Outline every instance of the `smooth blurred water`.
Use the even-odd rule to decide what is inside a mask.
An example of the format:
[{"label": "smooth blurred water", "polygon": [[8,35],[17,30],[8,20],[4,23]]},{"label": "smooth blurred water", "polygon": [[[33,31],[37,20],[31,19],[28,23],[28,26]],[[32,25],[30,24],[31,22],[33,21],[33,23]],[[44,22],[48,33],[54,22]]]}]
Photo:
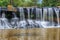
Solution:
[{"label": "smooth blurred water", "polygon": [[2,13],[2,18],[0,18],[0,29],[10,29],[10,25],[11,26],[8,22],[8,21],[5,17],[5,13]]},{"label": "smooth blurred water", "polygon": [[[35,9],[34,8],[26,8],[26,10],[24,10],[24,8],[21,7],[19,8],[19,12],[20,12],[20,18],[18,18],[14,12],[12,13],[15,16],[10,20],[10,23],[9,20],[5,17],[6,16],[4,12],[2,13],[2,17],[0,17],[0,29],[11,29],[14,28],[15,29],[16,28],[16,29],[20,29],[20,28],[56,28],[56,27],[60,27],[60,22],[59,22],[60,20],[59,20],[59,8],[48,8],[47,7],[42,9],[42,8],[35,8]],[[54,14],[56,14],[57,17],[56,18],[57,19],[57,22],[54,21]],[[36,17],[36,18],[32,19],[32,17]],[[25,16],[28,18],[26,19]],[[53,9],[55,10],[53,11]],[[33,14],[33,16],[31,14]],[[31,9],[31,12],[30,9]],[[55,13],[54,12],[55,11]],[[34,9],[34,10],[33,9]],[[27,10],[27,11],[26,11]],[[34,10],[35,10],[35,11]],[[25,12],[24,11],[25,11]],[[34,11],[34,12],[33,11]],[[25,12],[26,12],[26,13]]]}]

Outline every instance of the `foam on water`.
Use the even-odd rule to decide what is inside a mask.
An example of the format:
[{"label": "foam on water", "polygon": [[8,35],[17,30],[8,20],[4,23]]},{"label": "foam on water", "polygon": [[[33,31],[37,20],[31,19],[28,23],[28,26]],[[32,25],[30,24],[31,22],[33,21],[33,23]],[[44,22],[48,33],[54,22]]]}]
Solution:
[{"label": "foam on water", "polygon": [[[19,28],[54,28],[58,27],[56,28],[60,27],[59,16],[59,9],[58,8],[54,8],[55,14],[56,12],[57,19],[57,23],[55,23],[53,19],[54,19],[53,13],[54,13],[52,8],[46,8],[40,9],[42,8],[36,8],[36,12],[35,10],[36,13],[34,13],[36,15],[33,15],[37,17],[35,19],[31,19],[31,14],[33,14],[33,10],[34,8],[26,8],[27,10],[27,15],[28,13],[27,18],[26,20],[25,16],[26,16],[24,13],[24,8],[20,7],[19,9],[20,13],[20,18],[17,17],[15,13],[13,13],[14,17],[10,20],[10,23],[8,20],[5,16],[5,13],[2,13],[2,17],[0,17],[0,29],[6,29]],[[32,11],[29,10],[31,9]],[[42,10],[43,10],[43,11],[42,12]]]}]

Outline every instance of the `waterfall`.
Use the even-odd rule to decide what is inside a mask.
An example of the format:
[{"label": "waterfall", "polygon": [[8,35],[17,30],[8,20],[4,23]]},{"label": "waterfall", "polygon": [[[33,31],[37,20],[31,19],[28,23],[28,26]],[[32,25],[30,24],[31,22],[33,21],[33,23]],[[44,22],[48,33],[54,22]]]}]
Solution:
[{"label": "waterfall", "polygon": [[19,27],[18,26],[18,24],[19,20],[14,12],[12,13],[14,16],[11,20],[11,24],[13,28]]},{"label": "waterfall", "polygon": [[19,8],[20,16],[20,20],[25,20],[25,17],[23,8]]},{"label": "waterfall", "polygon": [[53,12],[52,8],[48,8],[49,20],[51,23],[52,21],[52,27],[54,25],[53,22]]},{"label": "waterfall", "polygon": [[47,17],[47,8],[43,8],[43,21],[46,21]]},{"label": "waterfall", "polygon": [[60,23],[59,22],[59,9],[58,8],[54,8],[55,11],[57,16],[57,20],[58,24],[57,23],[58,27]]},{"label": "waterfall", "polygon": [[36,8],[36,20],[39,20],[40,16],[40,13],[39,10],[40,12],[39,8]]},{"label": "waterfall", "polygon": [[[11,20],[9,20],[5,17],[6,16],[6,13],[5,12],[1,12],[1,8],[0,8],[0,14],[2,14],[2,15],[0,15],[0,29],[11,29],[11,28],[17,28],[18,29],[19,28],[20,29],[20,28],[55,28],[55,27],[59,27],[60,26],[60,20],[59,17],[60,16],[59,13],[60,13],[60,8],[52,8],[51,6],[49,9],[48,7],[45,7],[42,9],[42,8],[33,8],[33,7],[31,8],[30,7],[24,8],[22,7],[17,8],[19,9],[19,14],[20,14],[20,17],[18,18],[15,12],[12,13],[13,14],[13,18],[11,18]],[[55,22],[56,20],[57,22]],[[25,9],[27,9],[25,10]],[[54,12],[56,12],[54,13]],[[9,22],[9,21],[11,21]],[[55,17],[54,16],[55,16]],[[57,16],[57,17],[56,16]],[[55,17],[56,17],[56,18]]]},{"label": "waterfall", "polygon": [[40,15],[40,19],[42,22],[43,17],[42,16],[42,9],[40,7],[39,11]]},{"label": "waterfall", "polygon": [[20,16],[20,20],[18,26],[18,28],[26,28],[27,22],[26,24],[25,18],[24,11],[22,7],[19,8]]},{"label": "waterfall", "polygon": [[33,12],[33,8],[30,8],[30,17],[32,20],[32,16],[31,16]]},{"label": "waterfall", "polygon": [[2,13],[2,18],[5,18],[5,13]]},{"label": "waterfall", "polygon": [[8,21],[5,17],[5,13],[3,11],[2,16],[2,18],[0,18],[0,23],[1,29],[10,29],[10,25],[11,26],[8,22]]},{"label": "waterfall", "polygon": [[30,19],[30,8],[27,8],[28,12],[28,19]]}]

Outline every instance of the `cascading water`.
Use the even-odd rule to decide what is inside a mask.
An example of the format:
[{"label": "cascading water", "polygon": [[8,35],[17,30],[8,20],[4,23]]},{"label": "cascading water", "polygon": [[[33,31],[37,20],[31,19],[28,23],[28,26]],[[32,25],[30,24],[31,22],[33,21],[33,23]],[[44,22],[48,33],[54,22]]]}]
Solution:
[{"label": "cascading water", "polygon": [[43,19],[43,15],[42,17],[43,13],[42,15],[42,10],[41,7],[39,11],[40,15],[40,19],[42,22]]},{"label": "cascading water", "polygon": [[49,21],[51,22],[51,26],[55,26],[54,25],[53,21],[54,23],[53,18],[53,12],[52,8],[48,8],[48,13],[49,11],[48,15],[49,13]]},{"label": "cascading water", "polygon": [[20,14],[20,22],[19,20],[18,28],[26,28],[27,22],[26,24],[24,12],[23,8],[19,8]]},{"label": "cascading water", "polygon": [[[43,8],[42,11],[43,9],[43,13],[41,14],[42,20],[40,23],[42,26],[42,27],[47,28],[47,25],[49,25],[49,21],[47,20],[48,14],[47,16],[48,13],[47,8]],[[43,16],[42,17],[42,15],[43,15]]]},{"label": "cascading water", "polygon": [[10,29],[10,25],[11,26],[8,22],[8,21],[5,17],[5,13],[2,13],[2,18],[0,18],[0,25],[1,29]]},{"label": "cascading water", "polygon": [[39,20],[40,18],[40,9],[38,8],[36,8],[36,20]]},{"label": "cascading water", "polygon": [[19,8],[20,16],[20,20],[25,20],[25,17],[23,8]]},{"label": "cascading water", "polygon": [[[34,20],[30,18],[31,14],[30,16],[30,10],[31,8],[27,8],[28,12],[28,19],[27,20],[28,24],[28,28],[33,28],[34,26]],[[32,9],[32,10],[33,10],[34,9]]]},{"label": "cascading water", "polygon": [[[43,11],[38,8],[36,8],[36,18],[35,23],[36,27],[41,27],[42,29],[41,23],[40,25],[41,22],[40,15],[42,15],[43,14],[39,11]],[[41,17],[42,17],[43,16],[41,16]]]},{"label": "cascading water", "polygon": [[55,10],[57,17],[57,25],[59,28],[60,23],[59,22],[59,9],[55,8],[54,10]]},{"label": "cascading water", "polygon": [[[2,15],[0,15],[0,29],[11,29],[11,28],[51,28],[54,27],[55,28],[55,27],[59,27],[60,26],[60,20],[59,20],[59,11],[60,9],[59,8],[43,8],[43,9],[42,8],[30,8],[28,7],[28,8],[26,8],[26,10],[24,10],[24,8],[21,7],[19,8],[19,12],[20,12],[20,18],[19,18],[16,16],[16,13],[15,13],[14,12],[12,13],[15,16],[10,20],[10,23],[9,20],[5,17],[5,13],[3,12]],[[55,16],[57,16],[56,20],[57,19],[57,22],[54,21],[54,18],[55,18],[54,16],[54,14],[57,14]],[[55,13],[54,13],[55,10]],[[27,12],[25,13],[25,12]],[[53,10],[54,9],[54,10]],[[27,11],[26,10],[27,10]],[[27,18],[26,18],[27,17]]]},{"label": "cascading water", "polygon": [[11,20],[11,24],[13,29],[14,28],[18,27],[18,24],[19,20],[16,15],[17,14],[13,13],[14,16]]},{"label": "cascading water", "polygon": [[47,17],[47,8],[43,8],[43,21],[46,21]]},{"label": "cascading water", "polygon": [[28,12],[28,19],[30,19],[30,8],[27,8]]}]

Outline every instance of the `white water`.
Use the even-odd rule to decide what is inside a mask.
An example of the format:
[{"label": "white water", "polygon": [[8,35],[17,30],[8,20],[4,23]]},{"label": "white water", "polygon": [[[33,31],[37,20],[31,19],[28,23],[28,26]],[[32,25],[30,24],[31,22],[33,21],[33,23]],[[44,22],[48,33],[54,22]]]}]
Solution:
[{"label": "white water", "polygon": [[30,8],[27,8],[28,12],[28,19],[30,19]]},{"label": "white water", "polygon": [[19,8],[20,14],[20,20],[25,20],[25,17],[23,8]]},{"label": "white water", "polygon": [[[30,8],[26,8],[28,12],[27,13],[29,14],[27,15],[28,16],[28,19],[25,19],[24,10],[22,7],[19,8],[19,11],[20,11],[20,21],[19,18],[16,15],[15,13],[13,13],[14,17],[10,20],[10,22],[8,22],[8,19],[5,17],[5,13],[2,13],[2,17],[0,18],[0,29],[11,29],[11,28],[55,28],[55,27],[59,27],[60,26],[60,23],[59,23],[59,9],[56,9],[56,8],[54,10],[56,12],[56,16],[57,16],[57,23],[55,24],[55,22],[53,20],[54,17],[53,17],[53,13],[54,13],[52,8],[43,8],[43,14],[42,14],[42,9],[41,8],[36,8],[36,19],[32,19],[30,18],[31,15],[30,15]],[[31,8],[32,9],[31,14],[33,13],[33,8]],[[47,15],[47,14],[49,14]],[[55,26],[56,25],[56,26]]]},{"label": "white water", "polygon": [[18,25],[19,20],[16,15],[17,14],[13,13],[14,16],[11,20],[11,22],[12,28],[16,28]]},{"label": "white water", "polygon": [[59,9],[55,8],[55,10],[57,17],[57,22],[58,20],[57,26],[59,27],[60,26],[59,19]]},{"label": "white water", "polygon": [[47,8],[43,8],[43,21],[46,21],[47,15]]},{"label": "white water", "polygon": [[52,8],[48,8],[49,14],[49,21],[52,22],[52,26],[54,26],[54,24],[53,21],[54,23],[53,18],[53,12]]},{"label": "white water", "polygon": [[0,18],[0,29],[10,29],[10,25],[11,26],[8,22],[8,21],[5,17],[5,13],[2,13],[2,18]]}]

